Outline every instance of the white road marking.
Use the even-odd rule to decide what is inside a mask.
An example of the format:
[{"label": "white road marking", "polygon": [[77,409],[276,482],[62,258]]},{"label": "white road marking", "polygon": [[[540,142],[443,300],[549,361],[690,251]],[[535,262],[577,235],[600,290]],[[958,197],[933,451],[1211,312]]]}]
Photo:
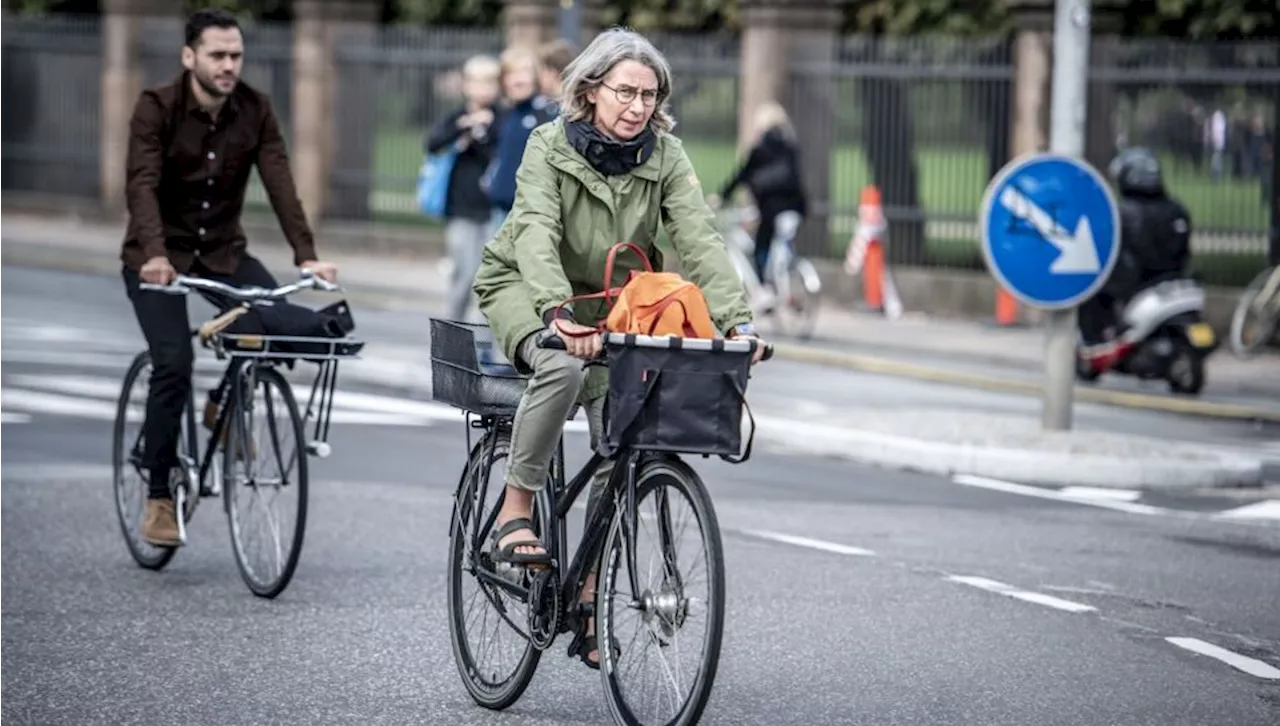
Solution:
[{"label": "white road marking", "polygon": [[0,412],[0,423],[5,424],[20,424],[29,423],[32,417],[28,414],[4,411],[5,412]]},{"label": "white road marking", "polygon": [[60,480],[100,480],[110,482],[113,475],[112,466],[104,464],[61,464],[22,463],[18,464],[4,464],[0,469],[0,473],[6,481],[23,480],[39,481]]},{"label": "white road marking", "polygon": [[7,409],[15,408],[32,413],[43,413],[107,421],[114,421],[116,410],[116,404],[104,401],[45,393],[6,386],[0,394],[0,403]]},{"label": "white road marking", "polygon": [[1022,590],[1011,585],[981,577],[952,575],[945,578],[949,581],[967,585],[998,594],[1065,611],[1079,613],[1096,611],[1095,607],[1031,591]]},{"label": "white road marking", "polygon": [[823,551],[839,554],[857,556],[875,556],[875,552],[865,549],[826,541],[762,530],[744,529],[738,531],[742,534],[753,537]]},{"label": "white road marking", "polygon": [[1097,499],[1113,501],[1134,501],[1141,497],[1141,492],[1134,490],[1111,489],[1098,487],[1076,486],[1062,487],[1059,492],[1065,496],[1073,498],[1090,499]]},{"label": "white road marking", "polygon": [[1280,520],[1280,500],[1270,499],[1216,513],[1214,517],[1232,519],[1259,519]]},{"label": "white road marking", "polygon": [[[44,375],[16,374],[8,377],[0,399],[5,407],[32,413],[44,413],[109,421],[113,420],[121,383],[113,378],[85,375]],[[462,422],[464,417],[461,411],[445,404],[339,390],[334,395],[331,423],[355,425],[424,426],[439,422]],[[568,432],[587,432],[585,417],[580,411],[577,419],[566,423],[564,430]],[[197,392],[215,387],[218,379],[196,376],[193,382]],[[131,410],[131,418],[142,419],[141,408],[136,407]],[[295,389],[295,396],[305,396],[306,392]],[[300,399],[299,406],[304,409],[306,400]]]},{"label": "white road marking", "polygon": [[1175,515],[1179,513],[1163,508],[1129,502],[1113,501],[1101,499],[1086,499],[1064,495],[1058,491],[1018,484],[972,475],[957,475],[952,478],[955,483],[968,486],[1045,499],[1098,507],[1139,514],[1156,515]]},{"label": "white road marking", "polygon": [[1181,637],[1168,637],[1164,639],[1177,646],[1198,654],[1208,656],[1223,662],[1232,667],[1256,677],[1271,680],[1280,680],[1280,670],[1260,660],[1248,657],[1195,638]]}]

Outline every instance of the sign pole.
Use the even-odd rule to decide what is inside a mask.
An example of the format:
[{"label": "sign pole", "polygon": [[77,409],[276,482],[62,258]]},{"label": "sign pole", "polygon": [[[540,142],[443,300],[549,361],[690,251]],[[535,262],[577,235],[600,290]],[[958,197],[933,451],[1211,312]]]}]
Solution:
[{"label": "sign pole", "polygon": [[[1090,0],[1055,0],[1050,143],[1052,152],[1074,157],[1083,157],[1084,149],[1089,46],[1091,33]],[[1066,430],[1071,429],[1077,334],[1077,306],[1071,306],[1064,309],[1047,311],[1045,357],[1045,383],[1042,427],[1048,430]]]}]

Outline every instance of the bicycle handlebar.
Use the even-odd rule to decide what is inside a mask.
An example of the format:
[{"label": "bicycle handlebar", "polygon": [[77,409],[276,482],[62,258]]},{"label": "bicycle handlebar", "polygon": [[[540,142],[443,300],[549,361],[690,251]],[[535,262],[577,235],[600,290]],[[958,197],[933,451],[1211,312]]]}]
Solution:
[{"label": "bicycle handlebar", "polygon": [[[544,330],[539,336],[536,343],[537,347],[544,349],[563,350],[567,349],[563,338],[549,330]],[[761,360],[766,361],[772,358],[774,351],[772,344],[765,343],[764,353]],[[750,339],[741,342],[746,342],[749,346],[751,352],[753,355],[759,343],[764,342],[757,339]]]},{"label": "bicycle handlebar", "polygon": [[261,300],[278,300],[305,289],[316,289],[327,292],[339,292],[343,290],[341,286],[318,277],[308,270],[303,270],[299,281],[272,289],[256,286],[237,287],[209,279],[184,275],[178,275],[170,285],[160,285],[152,283],[143,283],[139,285],[140,290],[159,292],[167,294],[184,295],[195,289],[211,291],[238,300],[246,301]]}]

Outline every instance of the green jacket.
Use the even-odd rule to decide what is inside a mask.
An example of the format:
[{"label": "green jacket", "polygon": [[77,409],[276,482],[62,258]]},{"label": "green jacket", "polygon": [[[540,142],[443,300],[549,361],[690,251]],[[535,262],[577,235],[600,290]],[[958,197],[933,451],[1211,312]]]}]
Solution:
[{"label": "green jacket", "polygon": [[[618,242],[632,242],[655,260],[654,270],[663,268],[661,254],[654,246],[663,223],[684,274],[702,289],[717,330],[728,332],[735,325],[753,320],[743,285],[731,261],[692,166],[679,138],[661,133],[651,158],[629,174],[607,177],[594,170],[568,142],[562,118],[537,127],[529,138],[517,175],[515,205],[494,239],[487,244],[472,288],[504,354],[523,372],[530,372],[515,353],[520,342],[530,334],[545,328],[543,315],[572,296],[601,291],[609,247]],[[602,299],[572,303],[575,321],[594,326],[608,315]],[[617,254],[612,285],[622,285],[631,270],[643,269],[643,262],[630,249]],[[608,379],[597,375],[588,380],[583,401],[603,395]]]}]

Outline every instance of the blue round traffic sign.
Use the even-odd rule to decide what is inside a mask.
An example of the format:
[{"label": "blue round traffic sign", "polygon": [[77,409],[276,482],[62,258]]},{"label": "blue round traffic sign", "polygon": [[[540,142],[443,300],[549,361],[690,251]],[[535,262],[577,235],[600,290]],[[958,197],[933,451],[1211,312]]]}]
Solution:
[{"label": "blue round traffic sign", "polygon": [[1104,285],[1118,258],[1120,239],[1119,213],[1116,201],[1103,177],[1088,162],[1056,153],[1032,153],[1011,161],[992,180],[985,191],[979,215],[980,237],[985,263],[995,278],[1011,295],[1029,306],[1050,310],[1072,307],[1091,297]]}]

